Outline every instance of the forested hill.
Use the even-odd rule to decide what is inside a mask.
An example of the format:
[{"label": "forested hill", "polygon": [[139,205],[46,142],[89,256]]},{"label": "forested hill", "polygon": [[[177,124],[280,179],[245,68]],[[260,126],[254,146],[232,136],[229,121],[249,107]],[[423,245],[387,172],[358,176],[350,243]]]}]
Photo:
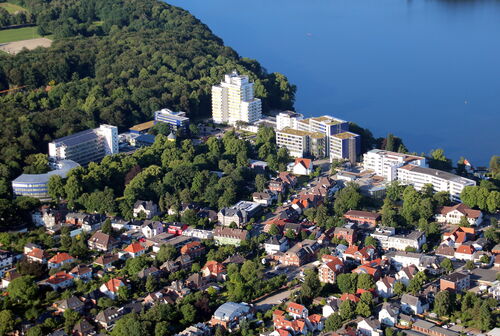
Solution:
[{"label": "forested hill", "polygon": [[105,122],[125,128],[135,123],[151,119],[154,111],[164,107],[186,111],[192,117],[210,115],[210,87],[221,80],[223,74],[235,69],[250,76],[255,82],[256,96],[263,98],[264,109],[290,108],[293,104],[295,89],[282,74],[274,73],[268,74],[256,61],[242,58],[213,34],[208,27],[184,10],[155,0],[18,0],[19,5],[27,8],[35,17],[40,35],[50,34],[54,40],[52,47],[14,55],[0,54],[0,90],[25,85],[26,91],[0,95],[0,109],[2,124],[0,131],[0,177],[1,197],[6,197],[8,181],[21,172],[27,156],[32,153],[47,151],[47,141]]}]

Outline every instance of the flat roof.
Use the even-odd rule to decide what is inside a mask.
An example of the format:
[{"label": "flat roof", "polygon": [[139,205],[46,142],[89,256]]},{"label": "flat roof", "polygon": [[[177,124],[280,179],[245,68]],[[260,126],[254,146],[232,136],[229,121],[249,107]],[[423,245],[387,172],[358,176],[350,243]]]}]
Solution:
[{"label": "flat roof", "polygon": [[343,132],[341,133],[340,133],[332,135],[332,137],[335,137],[341,139],[347,139],[358,136],[360,135],[354,133],[348,132]]},{"label": "flat roof", "polygon": [[79,164],[71,160],[61,160],[58,164],[58,169],[53,170],[49,172],[42,174],[23,174],[18,177],[12,181],[12,184],[18,184],[39,183],[47,183],[50,177],[54,175],[57,175],[65,178],[70,169],[80,166]]},{"label": "flat roof", "polygon": [[142,131],[147,130],[151,128],[155,125],[155,121],[154,120],[150,120],[152,121],[149,121],[132,126],[129,130],[134,131]]},{"label": "flat roof", "polygon": [[84,142],[94,139],[98,137],[94,129],[89,129],[82,131],[60,138],[56,139],[51,143],[61,143],[67,146],[70,146]]},{"label": "flat roof", "polygon": [[474,181],[454,174],[440,170],[436,169],[417,166],[412,164],[408,164],[399,168],[400,169],[402,169],[422,174],[433,176],[435,176],[439,178],[451,181],[460,182],[471,182],[476,183]]},{"label": "flat roof", "polygon": [[330,116],[321,116],[319,117],[315,117],[309,118],[314,120],[320,122],[322,122],[328,125],[334,125],[339,124],[347,122],[346,121]]},{"label": "flat roof", "polygon": [[310,134],[310,132],[298,130],[287,127],[279,131],[276,132],[279,133],[284,133],[292,135],[301,136],[306,136]]}]

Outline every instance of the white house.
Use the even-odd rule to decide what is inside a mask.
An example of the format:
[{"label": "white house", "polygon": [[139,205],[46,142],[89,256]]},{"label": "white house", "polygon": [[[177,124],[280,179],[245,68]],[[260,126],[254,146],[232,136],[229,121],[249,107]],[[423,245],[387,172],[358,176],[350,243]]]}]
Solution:
[{"label": "white house", "polygon": [[384,302],[380,311],[378,317],[379,322],[383,325],[389,326],[393,327],[396,323],[398,318],[399,313],[399,309],[395,306],[394,306],[387,302]]},{"label": "white house", "polygon": [[311,159],[300,158],[296,158],[294,162],[288,165],[288,170],[292,172],[293,174],[298,175],[309,175],[313,172],[314,168],[314,167],[313,163]]},{"label": "white house", "polygon": [[473,226],[481,224],[483,219],[483,215],[481,211],[472,209],[462,203],[460,203],[453,206],[445,206],[439,209],[438,210],[435,216],[435,220],[439,223],[459,224],[463,216],[468,220],[469,224]]},{"label": "white house", "polygon": [[135,202],[133,210],[133,217],[139,217],[143,213],[146,219],[150,219],[155,216],[159,214],[157,206],[154,202],[150,201],[145,201],[139,200]]},{"label": "white house", "polygon": [[332,296],[333,297],[329,297],[326,301],[326,303],[322,308],[322,315],[326,318],[335,313],[338,312],[340,303],[338,299],[337,298]]},{"label": "white house", "polygon": [[293,302],[289,302],[287,305],[287,310],[286,308],[287,313],[295,319],[299,319],[302,318],[307,319],[308,317],[308,309],[304,306]]},{"label": "white house", "polygon": [[49,269],[54,268],[59,268],[66,264],[72,263],[75,259],[67,253],[65,252],[61,252],[63,253],[58,253],[53,257],[48,260],[48,267]]},{"label": "white house", "polygon": [[69,287],[73,285],[73,276],[69,274],[68,275],[65,271],[61,271],[51,276],[45,281],[47,285],[51,286],[53,290],[63,289]]},{"label": "white house", "polygon": [[418,297],[417,297],[407,293],[402,295],[401,302],[401,310],[406,313],[417,314],[421,314],[424,312],[424,308],[422,304],[422,303]]},{"label": "white house", "polygon": [[278,252],[284,252],[288,250],[289,246],[287,238],[283,236],[283,237],[279,238],[276,236],[271,236],[269,239],[264,242],[264,247],[267,254],[270,255],[274,254]]},{"label": "white house", "polygon": [[99,289],[102,293],[112,299],[116,298],[120,287],[126,286],[125,284],[122,280],[118,278],[113,278],[115,279],[111,279],[102,285]]},{"label": "white house", "polygon": [[391,258],[392,263],[398,271],[404,267],[406,267],[412,265],[419,265],[421,261],[423,254],[419,253],[402,251],[397,251]]},{"label": "white house", "polygon": [[396,283],[396,279],[392,277],[388,276],[385,276],[377,281],[375,285],[376,285],[376,291],[377,295],[383,298],[389,298],[393,296],[394,296],[394,284]]},{"label": "white house", "polygon": [[418,273],[418,268],[414,265],[410,265],[405,267],[404,267],[395,275],[396,279],[396,280],[402,282],[407,287],[411,279]]},{"label": "white house", "polygon": [[372,318],[366,318],[364,319],[363,319],[357,323],[357,330],[361,335],[370,336],[381,336],[383,335],[383,331],[381,330],[381,326],[379,321]]},{"label": "white house", "polygon": [[146,220],[141,228],[141,230],[143,234],[146,238],[151,238],[155,236],[164,232],[164,228],[163,223],[162,223],[158,221],[154,221]]}]

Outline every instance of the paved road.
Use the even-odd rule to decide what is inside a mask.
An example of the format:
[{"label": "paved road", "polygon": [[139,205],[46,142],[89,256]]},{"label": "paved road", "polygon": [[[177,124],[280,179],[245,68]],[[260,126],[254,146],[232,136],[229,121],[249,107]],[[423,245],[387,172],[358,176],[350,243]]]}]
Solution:
[{"label": "paved road", "polygon": [[281,303],[281,300],[287,300],[292,292],[292,291],[296,290],[300,287],[298,286],[295,287],[291,289],[289,289],[283,290],[276,293],[259,301],[255,302],[255,308],[260,311],[264,312],[268,310],[273,306]]}]

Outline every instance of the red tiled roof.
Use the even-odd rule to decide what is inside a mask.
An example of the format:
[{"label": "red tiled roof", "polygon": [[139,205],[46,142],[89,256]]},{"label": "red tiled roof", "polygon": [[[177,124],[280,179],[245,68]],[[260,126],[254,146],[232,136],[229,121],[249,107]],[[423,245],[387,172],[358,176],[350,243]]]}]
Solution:
[{"label": "red tiled roof", "polygon": [[64,271],[62,271],[56,273],[47,279],[46,282],[50,283],[55,285],[63,282],[67,280],[73,279],[73,276],[72,276]]},{"label": "red tiled roof", "polygon": [[106,287],[110,292],[117,293],[119,288],[120,287],[124,285],[123,281],[119,278],[113,278],[115,279],[111,279],[107,282],[105,284]]},{"label": "red tiled roof", "polygon": [[287,311],[298,312],[299,312],[300,315],[304,310],[305,308],[304,306],[293,302],[289,302],[287,305]]},{"label": "red tiled roof", "polygon": [[126,252],[133,253],[137,253],[145,249],[141,244],[136,242],[129,245],[123,250]]},{"label": "red tiled roof", "polygon": [[365,211],[353,210],[349,210],[343,215],[346,216],[357,217],[361,218],[365,218],[375,220],[377,220],[382,216],[378,213]]},{"label": "red tiled roof", "polygon": [[218,274],[222,273],[225,269],[224,265],[216,261],[212,261],[214,260],[210,261],[207,261],[207,262],[203,268],[204,269],[208,269],[211,274]]},{"label": "red tiled roof", "polygon": [[349,300],[354,302],[355,303],[359,302],[360,300],[356,295],[347,293],[344,293],[340,298],[341,301]]},{"label": "red tiled roof", "polygon": [[471,255],[473,254],[475,250],[473,246],[465,245],[461,245],[456,249],[456,253],[468,254]]},{"label": "red tiled roof", "polygon": [[48,260],[49,264],[50,263],[58,264],[63,262],[66,261],[74,259],[74,258],[67,253],[65,252],[61,252],[63,253],[57,253],[55,256]]},{"label": "red tiled roof", "polygon": [[30,257],[38,259],[43,259],[47,257],[46,252],[43,250],[39,248],[36,247],[31,250],[31,251],[26,254],[29,258]]},{"label": "red tiled roof", "polygon": [[300,158],[296,158],[295,161],[295,166],[296,164],[300,164],[302,165],[306,168],[308,169],[310,168],[312,163],[311,159]]}]

